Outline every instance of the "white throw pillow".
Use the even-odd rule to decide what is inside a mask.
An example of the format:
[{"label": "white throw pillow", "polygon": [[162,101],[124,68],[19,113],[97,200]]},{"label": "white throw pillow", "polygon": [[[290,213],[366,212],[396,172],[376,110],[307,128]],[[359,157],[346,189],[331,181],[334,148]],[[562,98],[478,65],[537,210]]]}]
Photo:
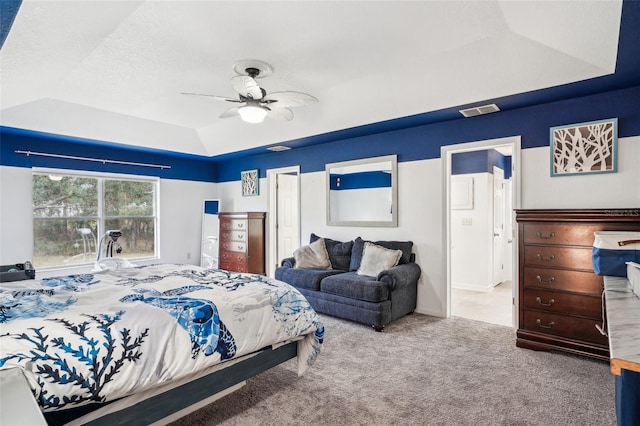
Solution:
[{"label": "white throw pillow", "polygon": [[324,239],[322,237],[309,245],[298,248],[294,253],[295,267],[306,269],[330,269],[331,265]]},{"label": "white throw pillow", "polygon": [[361,264],[357,272],[358,275],[364,275],[376,277],[381,271],[397,265],[402,255],[402,251],[389,249],[369,242],[365,242],[363,252]]}]

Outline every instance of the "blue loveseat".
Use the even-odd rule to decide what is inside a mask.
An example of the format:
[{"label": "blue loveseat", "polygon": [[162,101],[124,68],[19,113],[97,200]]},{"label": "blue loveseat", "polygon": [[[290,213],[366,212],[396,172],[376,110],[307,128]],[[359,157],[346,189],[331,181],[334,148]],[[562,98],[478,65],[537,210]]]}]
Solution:
[{"label": "blue loveseat", "polygon": [[[290,257],[283,260],[275,272],[275,278],[294,286],[304,295],[317,312],[370,325],[377,331],[382,331],[385,326],[395,320],[413,312],[416,308],[417,292],[417,285],[421,272],[419,265],[415,263],[415,256],[412,252],[413,243],[409,241],[384,241],[368,242],[359,237],[352,241],[342,242],[326,238],[324,240],[331,266],[324,268],[297,268],[295,257]],[[392,250],[401,250],[402,252],[397,265],[381,271],[374,276],[360,274],[366,242]],[[311,233],[310,244],[321,238]]]}]

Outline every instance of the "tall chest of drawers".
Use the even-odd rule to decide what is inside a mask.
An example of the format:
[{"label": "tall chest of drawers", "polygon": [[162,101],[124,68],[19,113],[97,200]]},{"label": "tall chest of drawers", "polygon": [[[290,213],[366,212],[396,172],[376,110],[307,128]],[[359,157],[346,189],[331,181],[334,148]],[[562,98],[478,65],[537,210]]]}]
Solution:
[{"label": "tall chest of drawers", "polygon": [[222,212],[218,214],[220,227],[219,238],[219,260],[221,269],[236,272],[247,272],[265,275],[265,212]]},{"label": "tall chest of drawers", "polygon": [[519,324],[517,332],[517,346],[537,350],[559,350],[605,360],[609,360],[608,339],[596,327],[604,328],[602,306],[603,278],[593,273],[592,258],[593,232],[605,230],[640,230],[639,209],[573,210],[516,210],[516,220],[518,224],[519,275],[518,279],[519,313]]}]

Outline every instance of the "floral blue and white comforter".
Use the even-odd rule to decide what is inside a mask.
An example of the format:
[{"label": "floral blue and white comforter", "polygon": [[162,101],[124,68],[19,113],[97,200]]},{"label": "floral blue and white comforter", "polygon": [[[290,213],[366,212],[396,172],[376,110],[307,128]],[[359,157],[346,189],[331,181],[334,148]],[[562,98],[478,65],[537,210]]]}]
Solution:
[{"label": "floral blue and white comforter", "polygon": [[94,274],[74,275],[47,279],[0,283],[0,369],[19,367],[23,370],[42,409],[47,411],[112,400],[161,385],[195,373],[215,364],[302,336],[298,343],[298,372],[302,375],[318,354],[323,340],[324,329],[317,315],[303,296],[288,284],[259,275],[234,273],[216,269],[205,269],[190,265],[154,265]]}]

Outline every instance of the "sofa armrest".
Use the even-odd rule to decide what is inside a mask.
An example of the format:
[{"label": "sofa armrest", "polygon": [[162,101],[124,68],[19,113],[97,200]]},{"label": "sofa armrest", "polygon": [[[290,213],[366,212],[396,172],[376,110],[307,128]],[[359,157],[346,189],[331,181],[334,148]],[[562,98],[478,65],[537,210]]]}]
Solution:
[{"label": "sofa armrest", "polygon": [[295,258],[293,257],[288,257],[290,258],[286,258],[281,261],[281,266],[283,267],[287,267],[291,268],[295,267]]},{"label": "sofa armrest", "polygon": [[416,263],[405,263],[382,271],[378,274],[377,279],[379,281],[388,284],[391,291],[395,290],[398,287],[416,284],[421,274],[421,267]]}]

